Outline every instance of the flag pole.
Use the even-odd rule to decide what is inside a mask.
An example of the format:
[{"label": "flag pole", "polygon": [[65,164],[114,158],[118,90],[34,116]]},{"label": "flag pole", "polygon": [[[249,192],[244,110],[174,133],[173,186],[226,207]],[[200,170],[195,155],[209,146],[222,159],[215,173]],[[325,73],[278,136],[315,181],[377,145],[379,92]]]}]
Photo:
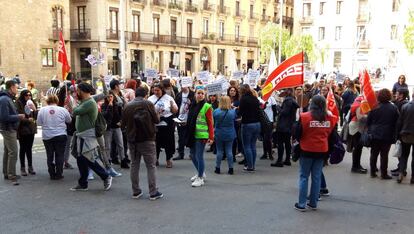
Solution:
[{"label": "flag pole", "polygon": [[302,82],[303,80],[302,88],[301,103],[300,113],[303,113],[304,101],[304,52],[302,48]]}]

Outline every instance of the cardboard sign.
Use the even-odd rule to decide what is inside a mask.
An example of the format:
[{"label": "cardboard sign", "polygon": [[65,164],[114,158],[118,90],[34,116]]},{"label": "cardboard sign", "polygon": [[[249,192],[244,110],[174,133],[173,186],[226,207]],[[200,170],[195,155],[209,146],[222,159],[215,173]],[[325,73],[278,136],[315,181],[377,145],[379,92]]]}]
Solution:
[{"label": "cardboard sign", "polygon": [[152,85],[153,83],[154,78],[152,77],[147,77],[146,83],[149,85]]},{"label": "cardboard sign", "polygon": [[244,77],[243,71],[236,71],[232,73],[232,78],[235,79],[239,80]]},{"label": "cardboard sign", "polygon": [[158,74],[157,70],[152,68],[149,68],[145,70],[145,77],[150,78],[158,78]]},{"label": "cardboard sign", "polygon": [[200,71],[202,72],[198,72],[197,75],[197,80],[201,81],[203,84],[207,84],[209,81],[209,79],[210,75],[208,71]]},{"label": "cardboard sign", "polygon": [[181,87],[192,87],[193,85],[193,81],[192,77],[182,77],[181,80]]},{"label": "cardboard sign", "polygon": [[171,69],[171,68],[167,70],[167,74],[171,77],[173,78],[178,77],[180,76],[180,72],[176,69]]},{"label": "cardboard sign", "polygon": [[112,75],[106,75],[104,78],[105,83],[109,88],[109,84],[112,79]]},{"label": "cardboard sign", "polygon": [[252,88],[255,88],[257,84],[257,78],[258,80],[260,76],[260,72],[255,70],[250,70],[247,75],[247,80],[244,82],[250,85],[249,86]]},{"label": "cardboard sign", "polygon": [[223,89],[222,88],[222,83],[218,82],[217,82],[215,83],[214,83],[206,85],[207,94],[210,95],[212,95],[221,94]]},{"label": "cardboard sign", "polygon": [[88,63],[92,66],[93,66],[93,67],[98,65],[98,60],[94,55],[90,54],[84,59],[89,62]]},{"label": "cardboard sign", "polygon": [[222,85],[222,93],[226,93],[228,88],[230,87],[230,84],[228,80],[223,76],[223,77],[219,79],[214,83],[221,83]]}]

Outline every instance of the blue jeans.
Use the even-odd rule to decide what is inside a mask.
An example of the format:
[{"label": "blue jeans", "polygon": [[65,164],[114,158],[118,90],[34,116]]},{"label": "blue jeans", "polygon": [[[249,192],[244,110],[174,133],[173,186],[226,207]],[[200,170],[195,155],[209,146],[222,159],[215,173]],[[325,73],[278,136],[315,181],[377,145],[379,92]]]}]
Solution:
[{"label": "blue jeans", "polygon": [[241,128],[242,138],[243,147],[248,170],[249,169],[254,169],[255,167],[256,155],[256,142],[261,131],[259,122],[256,123],[242,124]]},{"label": "blue jeans", "polygon": [[327,187],[327,186],[325,178],[323,171],[322,170],[321,177],[321,187],[319,188],[324,189],[328,188]]},{"label": "blue jeans", "polygon": [[205,143],[201,140],[196,139],[193,147],[190,148],[190,152],[192,160],[193,163],[198,173],[198,177],[202,177],[205,169],[205,165],[203,155],[204,155]]},{"label": "blue jeans", "polygon": [[227,158],[228,166],[229,168],[233,168],[233,156],[232,152],[233,140],[227,141],[223,141],[219,139],[215,138],[217,152],[216,163],[216,167],[219,168],[221,168],[220,167],[224,152],[225,152]]},{"label": "blue jeans", "polygon": [[305,207],[307,198],[308,190],[308,181],[310,173],[312,182],[311,185],[311,189],[309,199],[309,205],[317,207],[317,204],[319,196],[321,184],[321,177],[323,165],[324,160],[322,159],[302,157],[300,159],[300,167],[299,190],[299,207]]}]

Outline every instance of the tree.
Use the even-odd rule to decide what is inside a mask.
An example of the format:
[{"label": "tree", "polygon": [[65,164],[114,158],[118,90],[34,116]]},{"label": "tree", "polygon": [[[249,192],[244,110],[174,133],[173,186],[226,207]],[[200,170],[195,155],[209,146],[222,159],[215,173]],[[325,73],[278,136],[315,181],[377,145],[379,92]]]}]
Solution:
[{"label": "tree", "polygon": [[281,52],[281,56],[286,58],[298,53],[304,50],[307,60],[312,63],[312,62],[316,61],[317,57],[315,51],[315,44],[311,35],[291,35],[287,29],[281,29],[278,25],[269,22],[261,31],[259,36],[260,50],[261,48],[260,62],[263,63],[267,61],[270,57],[270,53],[273,49],[277,54],[277,50],[279,46],[279,36],[282,32]]},{"label": "tree", "polygon": [[404,34],[404,42],[409,54],[413,54],[414,52],[414,11],[410,11],[409,14],[409,20],[408,24],[405,29]]}]

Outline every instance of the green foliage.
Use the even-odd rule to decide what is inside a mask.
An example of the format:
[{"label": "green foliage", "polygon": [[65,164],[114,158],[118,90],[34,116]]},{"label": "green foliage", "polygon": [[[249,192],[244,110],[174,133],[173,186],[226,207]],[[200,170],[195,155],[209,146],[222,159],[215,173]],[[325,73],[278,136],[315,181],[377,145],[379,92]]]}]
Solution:
[{"label": "green foliage", "polygon": [[304,51],[310,63],[316,61],[317,57],[315,51],[315,44],[311,35],[290,35],[288,30],[284,29],[280,29],[279,25],[272,23],[268,23],[261,31],[259,37],[259,41],[261,52],[260,59],[260,63],[265,63],[270,57],[270,52],[274,49],[276,54],[279,46],[279,36],[282,32],[281,53],[282,57],[290,57],[302,51]]},{"label": "green foliage", "polygon": [[404,42],[409,54],[413,54],[414,52],[414,11],[411,11],[409,14],[409,20],[408,24],[405,29],[404,34]]}]

